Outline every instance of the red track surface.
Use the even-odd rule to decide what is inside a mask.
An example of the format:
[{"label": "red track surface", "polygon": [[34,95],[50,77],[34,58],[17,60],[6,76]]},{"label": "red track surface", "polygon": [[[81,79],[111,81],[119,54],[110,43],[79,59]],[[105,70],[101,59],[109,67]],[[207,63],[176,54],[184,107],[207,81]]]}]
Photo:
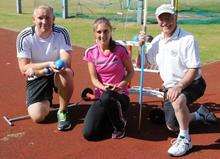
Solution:
[{"label": "red track surface", "polygon": [[[26,120],[15,122],[15,126],[11,127],[3,120],[2,116],[6,115],[11,118],[26,114],[25,103],[25,95],[24,80],[18,69],[15,44],[17,33],[8,30],[0,29],[0,42],[1,46],[0,67],[1,76],[0,81],[0,159],[48,159],[46,158],[54,159],[114,159],[146,159],[169,158],[166,152],[169,146],[170,141],[175,135],[168,132],[164,126],[152,124],[148,119],[148,113],[152,106],[161,105],[160,100],[153,98],[145,97],[144,100],[147,106],[143,108],[142,124],[140,133],[137,129],[138,125],[138,107],[134,104],[131,106],[128,124],[127,136],[121,140],[106,139],[98,142],[88,142],[83,138],[82,133],[83,123],[80,119],[84,117],[88,107],[85,103],[76,108],[72,108],[72,118],[75,124],[72,130],[65,132],[58,132],[56,128],[56,120],[55,113],[52,113],[47,123],[39,124],[35,124],[30,120]],[[195,124],[191,124],[190,131],[194,147],[191,153],[183,157],[196,159],[207,158],[219,158],[220,154],[220,128],[219,124],[213,125]],[[219,72],[220,68],[220,62],[217,62],[203,66],[203,71],[204,77],[207,83],[207,90],[204,96],[195,103],[192,108],[196,108],[200,104],[207,103],[216,114],[220,118],[220,84],[219,82],[220,76]],[[75,90],[71,102],[74,103],[80,100],[80,93],[82,89],[91,85],[86,64],[82,59],[84,49],[76,47],[74,47],[75,52],[72,58],[73,66],[75,73]],[[156,74],[146,74],[145,81],[145,86],[159,87],[161,82]],[[139,77],[138,73],[136,73],[131,85],[137,85]],[[132,102],[137,102],[139,97],[131,95]],[[57,104],[57,99],[55,98],[54,103]]]}]

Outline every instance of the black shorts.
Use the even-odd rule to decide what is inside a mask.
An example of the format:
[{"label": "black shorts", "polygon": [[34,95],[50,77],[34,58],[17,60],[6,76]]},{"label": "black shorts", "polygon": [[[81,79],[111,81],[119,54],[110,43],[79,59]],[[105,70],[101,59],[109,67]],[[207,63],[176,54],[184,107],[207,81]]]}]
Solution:
[{"label": "black shorts", "polygon": [[26,102],[27,106],[31,105],[31,104],[45,100],[49,100],[49,101],[52,105],[53,93],[53,89],[57,89],[56,88],[54,84],[54,75],[49,75],[51,76],[45,76],[39,77],[33,80],[29,81],[26,82]]},{"label": "black shorts", "polygon": [[[202,77],[198,79],[193,81],[189,86],[182,90],[182,92],[186,97],[187,101],[187,105],[191,104],[192,103],[202,96],[203,96],[204,92],[205,92],[206,86],[205,80]],[[165,99],[163,108],[165,114],[165,118],[166,124],[167,124],[171,126],[176,126],[177,124],[177,119],[176,119],[174,110],[172,105],[170,101]],[[165,97],[166,99],[166,91],[165,93]]]}]

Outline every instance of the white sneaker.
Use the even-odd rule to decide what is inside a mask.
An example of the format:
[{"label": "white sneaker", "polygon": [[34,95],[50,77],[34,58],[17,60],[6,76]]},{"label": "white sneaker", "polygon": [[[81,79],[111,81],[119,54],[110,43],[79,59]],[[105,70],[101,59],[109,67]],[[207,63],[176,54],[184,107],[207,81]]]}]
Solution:
[{"label": "white sneaker", "polygon": [[214,113],[209,111],[207,107],[202,105],[203,106],[199,106],[201,107],[196,111],[202,118],[202,120],[204,123],[211,122],[217,122],[217,119]]},{"label": "white sneaker", "polygon": [[171,141],[172,146],[168,149],[168,154],[172,156],[181,156],[187,153],[192,147],[192,145],[191,140],[189,140],[185,138],[177,137],[179,138],[174,139],[176,140]]}]

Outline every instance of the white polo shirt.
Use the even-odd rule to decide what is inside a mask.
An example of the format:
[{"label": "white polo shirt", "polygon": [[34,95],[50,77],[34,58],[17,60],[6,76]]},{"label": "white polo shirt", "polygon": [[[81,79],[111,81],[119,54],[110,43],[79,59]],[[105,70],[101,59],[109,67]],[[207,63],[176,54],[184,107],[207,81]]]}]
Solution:
[{"label": "white polo shirt", "polygon": [[160,75],[164,83],[162,84],[167,88],[172,87],[180,81],[184,76],[188,69],[193,68],[199,68],[198,74],[196,75],[195,79],[197,79],[201,77],[201,72],[200,68],[201,66],[199,54],[199,49],[198,44],[194,38],[193,35],[177,27],[177,28],[173,35],[169,39],[165,39],[163,34],[162,33],[155,37],[151,43],[148,48],[148,51],[146,55],[146,59],[149,63],[153,64],[157,64],[159,69]]},{"label": "white polo shirt", "polygon": [[28,27],[20,32],[20,33],[17,38],[17,57],[20,58],[27,58],[31,60],[31,62],[36,63],[40,62],[53,61],[57,60],[60,56],[60,52],[64,51],[72,50],[72,47],[68,31],[64,28],[56,25],[53,26],[53,31],[52,33],[48,38],[44,39],[41,38],[35,34],[35,28],[33,27]]}]

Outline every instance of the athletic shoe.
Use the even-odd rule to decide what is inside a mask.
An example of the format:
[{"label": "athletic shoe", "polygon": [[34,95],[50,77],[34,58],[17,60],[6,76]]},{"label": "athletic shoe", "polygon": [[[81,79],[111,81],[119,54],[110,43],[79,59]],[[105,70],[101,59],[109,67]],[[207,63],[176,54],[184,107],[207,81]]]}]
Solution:
[{"label": "athletic shoe", "polygon": [[202,105],[201,107],[200,105],[200,107],[196,112],[200,115],[203,122],[206,123],[213,122],[217,122],[217,119],[214,113],[209,111],[207,107]]},{"label": "athletic shoe", "polygon": [[68,130],[71,128],[71,121],[69,119],[68,112],[66,111],[60,111],[60,109],[57,113],[58,123],[57,127],[59,131],[63,131]]},{"label": "athletic shoe", "polygon": [[171,141],[172,146],[168,149],[168,154],[172,156],[181,156],[187,153],[192,147],[192,145],[191,140],[189,140],[184,137],[181,136],[176,139]]},{"label": "athletic shoe", "polygon": [[122,120],[123,122],[123,128],[120,130],[115,129],[112,134],[112,139],[119,139],[124,138],[125,134],[125,130],[127,122],[126,120]]}]

